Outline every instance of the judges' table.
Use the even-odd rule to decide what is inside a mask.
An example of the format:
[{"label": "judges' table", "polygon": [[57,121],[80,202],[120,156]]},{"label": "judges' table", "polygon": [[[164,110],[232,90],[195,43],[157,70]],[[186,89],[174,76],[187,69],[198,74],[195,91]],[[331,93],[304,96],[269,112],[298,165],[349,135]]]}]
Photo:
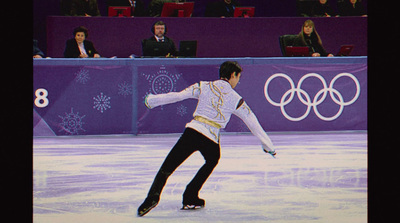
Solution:
[{"label": "judges' table", "polygon": [[[211,57],[215,58],[224,57],[277,57],[282,55],[279,42],[279,36],[289,34],[298,34],[304,22],[310,18],[298,17],[281,17],[277,18],[265,17],[243,18],[182,18],[166,17],[161,19],[167,24],[168,29],[167,36],[173,39],[179,49],[179,41],[190,40],[197,40],[197,57],[206,58]],[[46,56],[53,57],[63,57],[66,41],[73,37],[72,31],[79,26],[84,26],[89,29],[89,35],[87,39],[93,42],[99,54],[105,57],[128,57],[132,54],[142,56],[142,50],[141,41],[152,36],[150,29],[159,18],[140,17],[130,18],[110,17],[48,16],[47,21],[47,51]],[[354,48],[350,55],[355,56],[367,56],[367,17],[312,17],[326,51],[334,54],[338,53],[341,45],[353,44]]]},{"label": "judges' table", "polygon": [[[320,131],[343,130],[367,130],[367,57],[335,57],[333,58],[198,58],[162,59],[158,58],[116,59],[33,59],[33,74],[34,132],[34,136],[61,135],[135,134],[170,133],[182,132],[186,123],[191,121],[197,100],[191,99],[151,109],[145,108],[144,99],[148,93],[157,94],[183,90],[188,86],[202,80],[210,81],[218,78],[218,65],[227,60],[239,61],[243,68],[241,80],[235,90],[241,95],[257,116],[265,131]],[[242,121],[233,115],[225,130],[229,132],[244,132],[249,131]]]}]

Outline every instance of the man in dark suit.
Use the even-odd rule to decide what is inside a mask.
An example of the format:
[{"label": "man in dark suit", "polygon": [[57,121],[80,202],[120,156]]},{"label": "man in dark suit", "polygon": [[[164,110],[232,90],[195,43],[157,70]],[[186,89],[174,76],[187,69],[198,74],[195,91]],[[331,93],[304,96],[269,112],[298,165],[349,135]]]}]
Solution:
[{"label": "man in dark suit", "polygon": [[64,55],[65,58],[79,58],[96,57],[100,57],[92,42],[85,39],[88,35],[88,31],[85,27],[81,26],[74,29],[74,38],[72,39],[67,40]]},{"label": "man in dark suit", "polygon": [[177,55],[177,52],[175,44],[172,39],[169,38],[164,35],[167,33],[167,29],[166,24],[162,21],[158,21],[152,25],[151,31],[155,35],[151,37],[142,41],[142,44],[143,56],[166,57],[173,57]]}]

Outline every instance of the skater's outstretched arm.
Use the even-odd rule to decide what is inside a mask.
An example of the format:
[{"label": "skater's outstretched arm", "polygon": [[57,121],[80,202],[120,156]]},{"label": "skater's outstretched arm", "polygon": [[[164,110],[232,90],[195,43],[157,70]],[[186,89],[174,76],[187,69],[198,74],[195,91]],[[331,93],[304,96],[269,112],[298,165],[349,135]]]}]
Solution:
[{"label": "skater's outstretched arm", "polygon": [[171,104],[174,103],[187,99],[191,98],[198,99],[200,92],[200,88],[198,83],[196,83],[183,90],[180,92],[171,92],[164,94],[155,94],[157,95],[152,94],[148,94],[145,99],[145,105],[149,108],[151,109],[161,105]]},{"label": "skater's outstretched arm", "polygon": [[241,101],[238,107],[234,113],[237,116],[245,123],[252,133],[254,135],[258,138],[260,139],[262,146],[263,150],[267,153],[271,154],[274,158],[276,153],[272,142],[268,136],[263,129],[254,113],[253,113],[248,105],[243,101]]}]

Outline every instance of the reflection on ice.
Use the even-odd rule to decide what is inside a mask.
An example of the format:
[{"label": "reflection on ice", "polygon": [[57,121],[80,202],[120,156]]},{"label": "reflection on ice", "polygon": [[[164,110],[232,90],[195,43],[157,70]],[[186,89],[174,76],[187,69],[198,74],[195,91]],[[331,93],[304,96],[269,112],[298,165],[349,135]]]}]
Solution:
[{"label": "reflection on ice", "polygon": [[321,187],[358,188],[367,188],[367,169],[335,169],[337,170],[318,168],[294,168],[283,172],[267,172],[265,177],[267,185],[272,186],[287,186],[306,187],[310,188],[317,187]]}]

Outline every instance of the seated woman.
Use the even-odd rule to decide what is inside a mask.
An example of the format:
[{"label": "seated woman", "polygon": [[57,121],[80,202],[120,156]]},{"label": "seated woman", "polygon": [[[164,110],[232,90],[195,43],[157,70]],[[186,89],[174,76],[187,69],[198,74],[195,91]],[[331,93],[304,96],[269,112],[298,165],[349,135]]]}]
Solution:
[{"label": "seated woman", "polygon": [[303,25],[301,31],[298,36],[294,41],[293,45],[296,46],[305,46],[309,47],[311,56],[316,57],[324,56],[333,57],[333,54],[327,52],[324,48],[322,44],[322,41],[318,33],[315,28],[314,22],[311,20],[306,20]]},{"label": "seated woman", "polygon": [[66,41],[66,45],[64,53],[64,57],[67,58],[85,58],[92,57],[99,58],[100,56],[96,49],[91,41],[87,40],[86,39],[88,35],[88,29],[82,26],[78,26],[80,27],[75,28],[73,32],[74,38]]}]

